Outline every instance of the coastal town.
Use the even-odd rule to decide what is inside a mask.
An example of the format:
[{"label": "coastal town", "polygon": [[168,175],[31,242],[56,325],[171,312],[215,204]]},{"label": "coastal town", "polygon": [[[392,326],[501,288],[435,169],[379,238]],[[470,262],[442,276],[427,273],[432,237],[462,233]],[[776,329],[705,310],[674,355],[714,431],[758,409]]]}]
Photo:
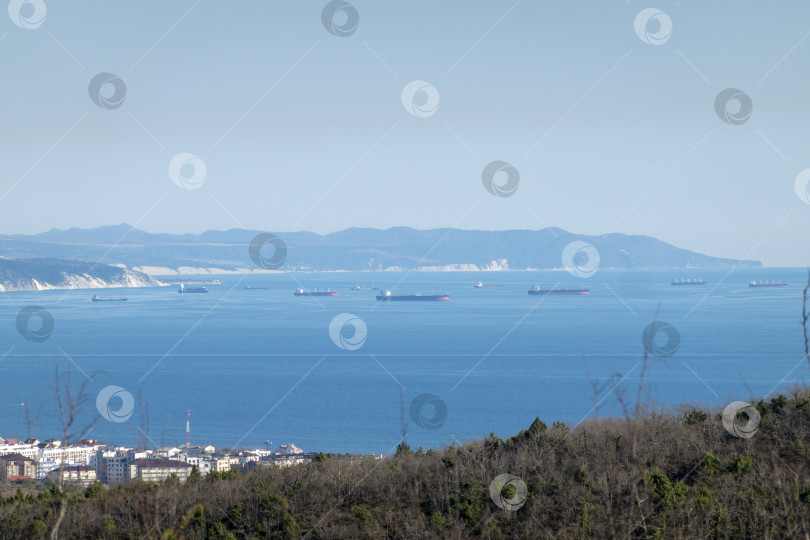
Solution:
[{"label": "coastal town", "polygon": [[42,441],[32,438],[23,441],[13,438],[0,438],[0,482],[37,481],[59,483],[61,478],[61,484],[85,487],[97,482],[110,486],[138,480],[153,482],[161,481],[174,476],[182,482],[188,479],[195,469],[203,476],[211,472],[221,473],[232,471],[246,472],[257,468],[270,466],[283,467],[311,461],[318,454],[306,451],[292,444],[281,444],[277,450],[263,449],[219,449],[209,445],[203,446],[187,444],[176,447],[163,447],[155,449],[134,448],[110,445],[94,439],[81,439],[65,445],[59,438]]}]

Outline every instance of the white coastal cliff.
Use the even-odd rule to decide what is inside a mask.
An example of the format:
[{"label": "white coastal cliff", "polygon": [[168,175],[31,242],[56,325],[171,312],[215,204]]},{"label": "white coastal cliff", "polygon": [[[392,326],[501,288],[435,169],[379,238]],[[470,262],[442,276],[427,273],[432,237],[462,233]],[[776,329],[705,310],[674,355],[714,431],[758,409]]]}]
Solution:
[{"label": "white coastal cliff", "polygon": [[161,285],[160,282],[143,273],[105,264],[45,258],[9,260],[0,258],[0,291],[33,291],[59,289],[122,288],[127,287],[152,287]]}]

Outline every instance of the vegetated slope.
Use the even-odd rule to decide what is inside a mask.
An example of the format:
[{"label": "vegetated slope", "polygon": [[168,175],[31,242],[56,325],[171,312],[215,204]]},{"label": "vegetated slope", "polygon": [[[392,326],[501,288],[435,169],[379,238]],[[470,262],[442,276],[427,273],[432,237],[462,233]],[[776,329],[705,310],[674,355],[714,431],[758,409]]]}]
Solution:
[{"label": "vegetated slope", "polygon": [[[199,539],[206,538],[545,538],[689,537],[748,538],[776,537],[803,538],[810,530],[810,388],[801,388],[791,396],[753,402],[762,419],[758,431],[749,439],[734,437],[725,430],[719,416],[696,410],[650,414],[627,420],[595,420],[579,426],[573,434],[563,423],[548,427],[537,419],[528,429],[506,441],[494,437],[438,451],[413,452],[404,444],[392,458],[351,460],[325,456],[311,463],[283,469],[269,468],[247,473],[214,473],[206,477],[195,477],[183,486],[173,479],[160,484],[136,483],[108,490],[99,484],[72,496],[60,534],[66,538],[154,537]],[[36,537],[52,526],[57,502],[50,492],[34,497],[19,495],[0,504],[0,538]],[[499,507],[490,496],[491,481],[504,472],[520,478],[528,488],[524,504],[513,512]],[[517,493],[507,489],[502,495],[511,500]]]}]

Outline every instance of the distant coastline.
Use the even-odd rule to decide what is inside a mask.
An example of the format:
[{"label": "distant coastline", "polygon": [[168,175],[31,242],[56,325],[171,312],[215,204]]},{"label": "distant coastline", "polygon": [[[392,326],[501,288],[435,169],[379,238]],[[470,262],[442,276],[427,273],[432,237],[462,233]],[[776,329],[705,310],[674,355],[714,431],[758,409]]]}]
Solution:
[{"label": "distant coastline", "polygon": [[[269,274],[304,273],[320,274],[329,273],[397,273],[411,272],[430,273],[461,272],[512,272],[516,273],[529,272],[568,272],[572,270],[564,267],[548,268],[507,268],[503,269],[481,268],[471,264],[452,264],[439,267],[434,266],[410,268],[396,266],[373,270],[333,269],[303,269],[273,270],[241,268],[233,269],[200,267],[196,268],[186,267],[178,269],[155,267],[136,267],[132,269],[146,274],[157,280],[168,277],[193,276],[205,276]],[[722,269],[726,266],[710,267],[657,267],[632,269],[612,267],[600,268],[599,271],[663,271],[670,270],[674,272],[684,271]],[[756,268],[770,268],[764,266]]]},{"label": "distant coastline", "polygon": [[[556,268],[490,268],[467,264],[415,267],[417,268],[394,267],[372,270],[327,269],[297,269],[277,270],[241,268],[232,269],[212,267],[182,267],[177,269],[162,267],[136,267],[129,269],[118,266],[68,261],[49,260],[50,270],[62,263],[66,266],[56,279],[41,275],[43,270],[35,270],[25,275],[11,274],[3,269],[3,262],[11,262],[0,258],[0,292],[93,289],[111,289],[157,287],[168,287],[180,282],[192,283],[194,278],[232,275],[236,276],[291,273],[297,274],[360,273],[449,273],[453,272],[474,273],[508,272],[517,273],[546,272],[572,272],[572,269],[562,267]],[[671,271],[723,269],[722,265],[717,267],[683,268],[652,268],[636,269],[614,268],[600,268],[600,272],[633,270],[640,271]],[[77,264],[89,267],[82,271],[75,271]],[[114,275],[108,276],[109,269],[113,269]],[[28,267],[37,263],[27,263]]]},{"label": "distant coastline", "polygon": [[385,229],[350,229],[325,235],[304,232],[272,233],[239,229],[180,235],[148,233],[124,224],[118,226],[87,229],[54,230],[36,235],[0,235],[0,291],[68,289],[102,289],[167,285],[160,279],[185,277],[290,273],[363,272],[457,272],[476,273],[506,271],[523,272],[544,271],[567,271],[578,277],[588,277],[597,271],[626,270],[671,270],[677,272],[714,268],[762,268],[760,261],[719,258],[679,248],[650,237],[614,233],[597,236],[577,235],[555,227],[540,230],[478,231],[451,229],[420,230],[403,227]]},{"label": "distant coastline", "polygon": [[0,235],[0,256],[10,260],[49,258],[76,261],[98,261],[154,276],[267,273],[291,271],[444,271],[477,272],[522,269],[556,269],[572,267],[589,272],[595,269],[635,269],[752,268],[763,266],[759,261],[715,257],[681,248],[648,236],[613,233],[593,236],[571,233],[559,228],[496,231],[449,229],[420,230],[404,227],[377,229],[354,228],[324,235],[301,231],[276,233],[242,229],[206,232],[199,234],[168,234],[150,233],[123,224],[90,229],[53,230],[35,235]]}]

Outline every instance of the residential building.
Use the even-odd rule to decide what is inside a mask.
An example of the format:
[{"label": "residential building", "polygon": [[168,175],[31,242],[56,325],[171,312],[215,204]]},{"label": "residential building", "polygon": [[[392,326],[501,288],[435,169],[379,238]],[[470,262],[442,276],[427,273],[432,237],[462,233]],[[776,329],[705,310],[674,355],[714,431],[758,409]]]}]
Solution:
[{"label": "residential building", "polygon": [[266,461],[280,467],[290,466],[311,461],[311,457],[300,454],[286,454],[277,453],[265,459]]},{"label": "residential building", "polygon": [[204,475],[211,471],[214,465],[214,461],[207,457],[195,455],[181,454],[177,458],[193,467],[197,467],[198,471],[203,475]]},{"label": "residential building", "polygon": [[18,454],[31,459],[36,459],[40,448],[36,445],[25,444],[17,439],[6,439],[4,444],[0,444],[0,455]]},{"label": "residential building", "polygon": [[107,485],[114,485],[131,479],[129,468],[129,464],[135,460],[145,458],[149,455],[143,450],[133,450],[120,448],[115,450],[99,450],[96,455],[94,462],[98,479],[103,483]]},{"label": "residential building", "polygon": [[129,477],[132,479],[139,479],[144,481],[153,482],[162,481],[175,474],[183,483],[187,480],[192,470],[192,466],[182,461],[163,458],[154,458],[150,459],[136,459],[129,464]]},{"label": "residential building", "polygon": [[156,450],[155,454],[159,457],[170,459],[173,459],[181,453],[181,449],[176,447],[161,447]]},{"label": "residential building", "polygon": [[88,465],[78,465],[76,466],[71,466],[58,468],[51,471],[47,475],[49,479],[55,483],[59,482],[60,472],[62,477],[62,483],[84,487],[87,487],[96,481],[97,477],[96,471]]},{"label": "residential building", "polygon": [[89,464],[92,458],[98,451],[98,447],[90,445],[84,446],[66,445],[68,446],[58,446],[39,448],[35,456],[36,460],[42,462],[54,462],[67,465],[85,465]]},{"label": "residential building", "polygon": [[7,454],[0,457],[0,480],[13,481],[25,479],[36,479],[37,475],[36,470],[36,464],[34,460],[19,454]]},{"label": "residential building", "polygon": [[239,451],[236,455],[239,464],[243,464],[246,463],[260,460],[259,454],[248,451]]},{"label": "residential building", "polygon": [[44,479],[47,473],[61,465],[89,465],[99,448],[106,445],[97,441],[79,441],[75,444],[63,446],[59,440],[53,439],[43,442],[33,439],[29,439],[23,443],[16,439],[7,439],[4,444],[0,444],[0,455],[18,454],[37,462],[38,479]]},{"label": "residential building", "polygon": [[226,472],[230,470],[231,462],[230,458],[226,456],[222,457],[212,457],[212,470],[219,472]]},{"label": "residential building", "polygon": [[213,446],[182,445],[180,448],[183,452],[189,455],[200,455],[205,454],[209,455],[214,453],[217,449]]}]

